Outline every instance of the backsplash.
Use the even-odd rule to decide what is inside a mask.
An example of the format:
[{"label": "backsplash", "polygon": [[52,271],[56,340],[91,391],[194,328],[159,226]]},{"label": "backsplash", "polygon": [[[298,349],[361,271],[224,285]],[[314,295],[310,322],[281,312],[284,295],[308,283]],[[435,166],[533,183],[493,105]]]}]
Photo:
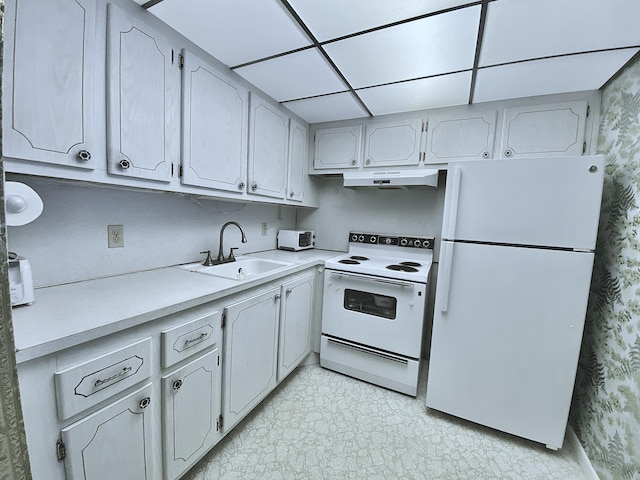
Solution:
[{"label": "backsplash", "polygon": [[[237,255],[276,248],[277,230],[295,227],[296,211],[294,207],[261,204],[247,204],[217,201],[177,194],[107,188],[94,185],[67,183],[27,176],[7,175],[7,180],[20,181],[32,187],[43,198],[44,211],[33,223],[8,229],[8,249],[25,257],[30,261],[35,287],[45,286],[115,275],[204,260],[201,251],[211,250],[213,255],[217,255],[220,229],[225,222],[233,220],[241,223],[249,242],[242,245],[240,231],[232,226],[224,231],[224,254],[228,254],[230,247],[238,247]],[[107,225],[123,225],[124,248],[108,248]],[[262,235],[262,222],[267,224],[266,235]]]},{"label": "backsplash", "polygon": [[640,244],[637,237],[640,214],[640,60],[636,60],[624,73],[603,91],[598,152],[606,155],[606,169],[602,208],[590,299],[570,421],[600,478],[609,480],[640,479],[640,320]]}]

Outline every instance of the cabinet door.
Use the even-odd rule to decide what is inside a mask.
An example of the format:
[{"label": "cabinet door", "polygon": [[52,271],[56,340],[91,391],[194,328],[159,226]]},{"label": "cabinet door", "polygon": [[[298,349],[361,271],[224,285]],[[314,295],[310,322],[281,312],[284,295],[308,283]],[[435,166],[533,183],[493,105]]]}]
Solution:
[{"label": "cabinet door", "polygon": [[255,194],[278,198],[285,198],[287,175],[287,169],[289,122],[289,117],[272,105],[259,97],[251,94],[250,119],[249,160],[249,191]]},{"label": "cabinet door", "polygon": [[331,169],[358,168],[361,156],[362,132],[362,125],[349,126],[333,128],[321,129],[316,130],[314,137],[315,145],[315,153],[313,163],[314,169],[322,170]]},{"label": "cabinet door", "polygon": [[367,167],[396,166],[396,165],[409,166],[419,164],[421,155],[423,119],[417,118],[404,121],[388,122],[366,126],[364,165]]},{"label": "cabinet door", "polygon": [[182,164],[183,168],[182,183],[241,193],[246,190],[248,107],[248,95],[247,90],[220,73],[210,65],[188,51],[184,51],[182,116],[183,124],[182,147]]},{"label": "cabinet door", "polygon": [[223,412],[224,424],[223,428],[228,431],[272,391],[277,382],[276,373],[279,311],[280,303],[280,289],[277,288],[239,302],[225,308],[224,373]]},{"label": "cabinet door", "polygon": [[451,160],[463,160],[486,159],[492,157],[495,136],[497,111],[489,111],[475,114],[439,116],[429,118],[425,164],[447,163]]},{"label": "cabinet door", "polygon": [[163,454],[166,479],[176,479],[189,468],[221,438],[218,421],[221,411],[221,383],[219,350],[216,348],[176,371],[162,378],[163,406]]},{"label": "cabinet door", "polygon": [[83,168],[94,168],[100,158],[104,161],[104,144],[100,144],[98,132],[104,125],[104,119],[94,111],[94,101],[104,96],[96,87],[98,54],[96,44],[96,3],[92,0],[20,0],[7,3],[6,39],[6,60],[3,82],[3,156]]},{"label": "cabinet door", "polygon": [[154,403],[151,399],[151,383],[103,409],[61,430],[61,437],[66,449],[65,465],[67,473],[67,480],[151,480],[156,478],[151,461],[151,433]]},{"label": "cabinet door", "polygon": [[107,65],[108,115],[107,129],[108,157],[108,171],[113,174],[168,182],[171,178],[172,160],[177,159],[179,152],[179,102],[180,74],[175,53],[165,37],[141,21],[109,3],[108,17]]},{"label": "cabinet door", "polygon": [[549,156],[565,155],[570,156],[581,156],[584,152],[585,130],[587,111],[587,103],[583,101],[511,108],[505,110],[502,131],[500,157],[507,158]]},{"label": "cabinet door", "polygon": [[295,201],[304,201],[304,188],[307,168],[308,136],[308,129],[299,123],[292,119],[290,123],[289,157],[288,166],[288,199]]},{"label": "cabinet door", "polygon": [[315,273],[311,273],[301,278],[296,279],[283,285],[282,292],[281,313],[279,339],[278,366],[278,381],[280,381],[298,366],[311,351],[311,323],[313,311],[314,289],[314,283]]}]

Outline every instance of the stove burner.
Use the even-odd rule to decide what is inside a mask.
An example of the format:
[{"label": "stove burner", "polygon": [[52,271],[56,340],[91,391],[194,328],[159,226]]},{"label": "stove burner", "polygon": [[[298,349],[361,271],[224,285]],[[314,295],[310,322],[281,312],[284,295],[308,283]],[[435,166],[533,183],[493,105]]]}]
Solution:
[{"label": "stove burner", "polygon": [[368,257],[360,256],[352,256],[348,258],[358,261],[366,261],[370,259]]},{"label": "stove burner", "polygon": [[403,261],[405,262],[400,262],[400,265],[412,267],[420,267],[421,265],[421,264],[417,262],[407,261]]},{"label": "stove burner", "polygon": [[418,269],[414,268],[414,267],[401,264],[396,265],[394,264],[395,265],[390,265],[386,266],[387,269],[396,271],[411,272],[411,273],[418,272]]},{"label": "stove burner", "polygon": [[339,260],[338,263],[345,264],[355,265],[360,264],[360,262],[356,260],[348,259],[341,259],[343,260]]}]

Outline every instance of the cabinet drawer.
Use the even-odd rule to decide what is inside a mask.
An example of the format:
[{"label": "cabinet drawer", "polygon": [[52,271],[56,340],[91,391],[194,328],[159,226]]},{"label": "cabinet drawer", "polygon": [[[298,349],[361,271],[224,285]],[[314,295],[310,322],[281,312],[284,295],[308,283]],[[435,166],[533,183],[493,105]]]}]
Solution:
[{"label": "cabinet drawer", "polygon": [[58,372],[54,374],[59,419],[63,420],[83,411],[148,378],[151,374],[151,337],[140,341]]},{"label": "cabinet drawer", "polygon": [[161,337],[162,351],[162,367],[166,368],[180,361],[217,343],[221,326],[221,315],[219,311],[215,311],[167,330],[162,331]]}]

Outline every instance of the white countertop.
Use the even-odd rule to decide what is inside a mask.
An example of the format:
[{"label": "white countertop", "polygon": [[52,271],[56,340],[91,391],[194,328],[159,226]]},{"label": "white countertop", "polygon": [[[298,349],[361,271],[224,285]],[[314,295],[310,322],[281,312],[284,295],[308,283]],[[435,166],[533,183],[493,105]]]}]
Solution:
[{"label": "white countertop", "polygon": [[241,282],[188,271],[177,267],[168,267],[152,270],[37,289],[35,293],[35,302],[31,305],[16,307],[12,312],[17,363],[23,362],[89,341],[195,306],[212,301],[299,271],[317,264],[322,265],[326,259],[336,256],[341,252],[314,249],[298,252],[274,250],[249,254],[258,257],[293,263],[287,269],[255,279]]}]

